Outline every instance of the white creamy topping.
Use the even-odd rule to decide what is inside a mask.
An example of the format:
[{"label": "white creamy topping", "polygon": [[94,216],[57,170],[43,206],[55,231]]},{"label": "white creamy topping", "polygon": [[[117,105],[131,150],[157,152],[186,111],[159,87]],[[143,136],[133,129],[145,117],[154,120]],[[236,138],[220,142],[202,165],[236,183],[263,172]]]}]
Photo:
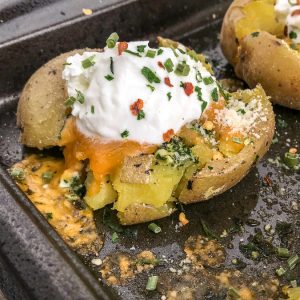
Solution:
[{"label": "white creamy topping", "polygon": [[[84,104],[77,101],[73,104],[72,114],[76,117],[76,123],[80,131],[85,135],[90,137],[99,136],[103,139],[112,140],[124,140],[124,131],[128,132],[128,139],[142,143],[159,144],[163,143],[163,134],[172,128],[175,133],[185,124],[199,118],[202,114],[203,102],[210,103],[217,90],[217,85],[215,80],[202,64],[192,59],[189,55],[170,48],[159,48],[164,51],[158,55],[156,49],[149,48],[148,42],[129,42],[128,50],[138,53],[137,46],[145,45],[144,53],[140,53],[141,57],[125,52],[119,55],[118,50],[118,44],[113,49],[105,48],[103,52],[86,52],[81,55],[77,54],[68,58],[67,63],[63,72],[63,77],[66,81],[69,96],[77,97],[80,90],[84,97]],[[133,115],[130,106],[139,99],[143,100],[144,117],[139,120],[137,116]],[[149,82],[141,71],[144,67],[149,68],[160,79],[160,83]],[[174,72],[178,64],[184,62],[189,65],[190,69],[188,76],[178,75]],[[160,62],[164,64],[167,59],[171,59],[174,65],[173,71],[169,73],[166,69],[159,66]],[[189,97],[186,93],[181,83],[191,82],[195,90]],[[91,60],[95,64],[87,68],[82,67],[82,62],[92,56]],[[146,57],[147,50],[153,50],[156,54],[154,58]],[[195,87],[199,87],[204,101],[200,101]],[[204,80],[197,81],[201,78],[213,78],[213,83],[208,83]],[[168,86],[163,80],[168,76],[173,87]]]},{"label": "white creamy topping", "polygon": [[287,32],[289,37],[296,43],[300,43],[300,14],[297,14],[297,11],[300,12],[300,5],[297,5],[297,0],[278,0],[276,1],[275,10],[278,21],[287,26]]}]

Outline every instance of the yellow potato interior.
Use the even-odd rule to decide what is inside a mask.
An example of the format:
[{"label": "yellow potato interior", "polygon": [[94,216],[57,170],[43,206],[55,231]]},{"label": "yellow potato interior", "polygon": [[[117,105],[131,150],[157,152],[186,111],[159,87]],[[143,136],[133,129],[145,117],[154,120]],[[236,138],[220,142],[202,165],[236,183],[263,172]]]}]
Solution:
[{"label": "yellow potato interior", "polygon": [[243,8],[243,12],[245,15],[245,17],[240,19],[235,25],[235,30],[236,36],[239,40],[248,35],[254,32],[261,31],[266,31],[274,35],[278,36],[282,36],[284,31],[284,26],[277,21],[274,8],[274,0],[259,0],[257,1],[253,1],[248,4]]}]

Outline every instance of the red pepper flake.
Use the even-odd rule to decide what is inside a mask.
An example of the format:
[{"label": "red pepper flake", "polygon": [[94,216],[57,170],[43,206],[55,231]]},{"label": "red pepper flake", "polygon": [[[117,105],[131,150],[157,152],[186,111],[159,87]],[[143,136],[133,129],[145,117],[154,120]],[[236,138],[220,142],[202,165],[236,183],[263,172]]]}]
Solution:
[{"label": "red pepper flake", "polygon": [[161,61],[157,61],[159,62],[157,63],[159,67],[165,69],[165,67]]},{"label": "red pepper flake", "polygon": [[140,99],[138,99],[138,100],[134,102],[134,103],[130,105],[130,110],[132,114],[132,115],[137,116],[141,111],[144,105],[144,101]]},{"label": "red pepper flake", "polygon": [[120,56],[125,50],[127,50],[128,46],[128,43],[126,42],[119,42],[118,45],[118,52]]},{"label": "red pepper flake", "polygon": [[164,80],[164,82],[167,86],[172,87],[173,87],[173,86],[170,81],[170,78],[169,77],[165,77]]},{"label": "red pepper flake", "polygon": [[170,129],[164,133],[163,134],[163,138],[164,142],[169,142],[175,134],[174,130],[172,129]]},{"label": "red pepper flake", "polygon": [[194,89],[194,87],[192,83],[190,82],[185,82],[183,86],[185,94],[188,96],[189,96],[193,93]]},{"label": "red pepper flake", "polygon": [[291,15],[292,16],[296,16],[300,15],[300,9],[296,9],[298,10],[293,11]]},{"label": "red pepper flake", "polygon": [[268,185],[270,188],[273,184],[273,183],[269,176],[267,174],[263,179],[266,185]]}]

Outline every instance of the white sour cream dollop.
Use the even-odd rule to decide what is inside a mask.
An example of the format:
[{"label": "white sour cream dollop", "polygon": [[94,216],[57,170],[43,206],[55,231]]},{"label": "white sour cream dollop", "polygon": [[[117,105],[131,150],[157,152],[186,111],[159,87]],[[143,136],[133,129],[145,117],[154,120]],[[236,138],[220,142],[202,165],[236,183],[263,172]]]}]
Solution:
[{"label": "white sour cream dollop", "polygon": [[[205,107],[205,103],[209,104],[218,94],[218,88],[215,80],[201,62],[193,60],[189,55],[178,50],[162,47],[158,55],[158,49],[149,48],[148,42],[128,42],[128,50],[141,55],[139,56],[124,51],[120,56],[118,50],[118,44],[112,49],[106,47],[103,52],[85,52],[81,55],[77,54],[68,58],[62,76],[66,83],[69,96],[78,97],[78,91],[84,95],[84,102],[75,101],[71,112],[76,118],[76,125],[83,134],[90,137],[98,136],[109,141],[114,140],[123,140],[126,135],[127,139],[136,141],[140,143],[161,144],[163,140],[163,134],[172,128],[175,133],[185,124],[199,118]],[[143,112],[140,119],[132,113],[130,106],[139,99],[143,101]],[[157,75],[161,83],[149,82],[142,72],[145,66]],[[175,71],[177,65],[184,62],[189,66],[190,70],[187,76],[177,75]],[[159,65],[164,64],[168,59],[172,60],[174,67],[170,73]],[[189,97],[181,83],[192,83],[194,90]],[[85,68],[81,63],[87,59],[92,62],[92,66]],[[145,56],[148,50],[155,51],[155,58]],[[174,87],[168,86],[164,81],[167,76]],[[137,49],[138,46],[144,46],[144,52],[140,53]],[[201,95],[203,100],[199,100],[199,92]]]},{"label": "white sour cream dollop", "polygon": [[291,40],[296,43],[300,43],[300,5],[297,5],[297,0],[278,0],[276,1],[275,10],[278,21],[287,26],[287,33]]}]

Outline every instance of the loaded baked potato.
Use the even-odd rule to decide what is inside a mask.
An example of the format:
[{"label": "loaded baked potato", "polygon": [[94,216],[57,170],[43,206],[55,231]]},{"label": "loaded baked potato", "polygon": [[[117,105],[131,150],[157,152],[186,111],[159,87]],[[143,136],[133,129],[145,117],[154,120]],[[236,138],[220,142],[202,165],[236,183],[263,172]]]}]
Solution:
[{"label": "loaded baked potato", "polygon": [[234,67],[236,75],[247,83],[253,89],[259,82],[264,89],[267,95],[271,96],[271,102],[295,109],[300,109],[300,82],[298,73],[300,69],[299,41],[300,35],[300,30],[299,14],[300,10],[299,1],[279,0],[234,0],[230,6],[224,18],[221,33],[221,45],[224,55]]},{"label": "loaded baked potato", "polygon": [[[175,209],[175,203],[180,202],[185,204],[206,200],[227,190],[241,180],[247,173],[252,165],[265,154],[269,147],[274,133],[274,116],[271,104],[262,87],[258,86],[252,90],[239,91],[232,93],[226,92],[211,74],[211,68],[202,56],[176,42],[159,38],[159,49],[149,49],[147,44],[129,44],[112,39],[108,40],[105,50],[78,50],[63,54],[53,59],[36,71],[25,86],[20,98],[17,116],[19,125],[22,131],[21,140],[24,145],[41,149],[56,146],[63,147],[65,166],[59,182],[60,189],[70,189],[75,179],[85,185],[84,200],[94,211],[112,203],[122,224],[126,225],[150,221],[170,215]],[[126,73],[122,79],[123,86],[127,81],[128,89],[133,89],[139,85],[138,79],[147,78],[141,83],[152,93],[157,93],[157,103],[162,106],[172,101],[182,101],[182,106],[174,114],[190,113],[191,109],[195,109],[198,117],[189,116],[189,121],[178,125],[180,120],[175,120],[178,130],[171,128],[155,138],[151,136],[152,124],[146,124],[145,133],[147,143],[137,142],[139,135],[131,139],[132,129],[120,132],[121,139],[113,140],[103,137],[112,128],[106,128],[100,141],[98,135],[89,135],[87,128],[94,130],[111,122],[112,126],[128,126],[136,121],[142,134],[146,119],[151,117],[151,112],[141,99],[121,108],[114,106],[114,112],[106,111],[107,123],[95,124],[94,118],[105,103],[98,106],[90,92],[92,88],[98,88],[103,76],[107,82],[101,92],[110,97],[106,90],[106,84],[118,84],[116,78],[120,73]],[[121,72],[118,66],[125,55],[133,69],[136,63],[158,65],[155,73],[146,67],[141,68],[142,78],[132,78],[133,85],[123,67]],[[159,110],[152,115],[154,121],[164,115],[165,119],[157,121],[159,128],[170,122],[168,112]],[[106,50],[111,66],[98,69],[102,62],[96,61],[97,53],[105,55]],[[93,69],[101,75],[89,81]],[[94,102],[84,112],[83,107],[88,105],[91,97]],[[127,123],[126,111],[130,109],[131,118]],[[118,94],[119,85],[112,90]],[[81,68],[77,68],[76,61],[81,63]],[[92,118],[79,123],[88,116]],[[178,59],[180,63],[171,63]],[[164,86],[160,79],[164,77]],[[166,89],[160,95],[160,89]],[[120,95],[125,98],[124,91]]]}]

